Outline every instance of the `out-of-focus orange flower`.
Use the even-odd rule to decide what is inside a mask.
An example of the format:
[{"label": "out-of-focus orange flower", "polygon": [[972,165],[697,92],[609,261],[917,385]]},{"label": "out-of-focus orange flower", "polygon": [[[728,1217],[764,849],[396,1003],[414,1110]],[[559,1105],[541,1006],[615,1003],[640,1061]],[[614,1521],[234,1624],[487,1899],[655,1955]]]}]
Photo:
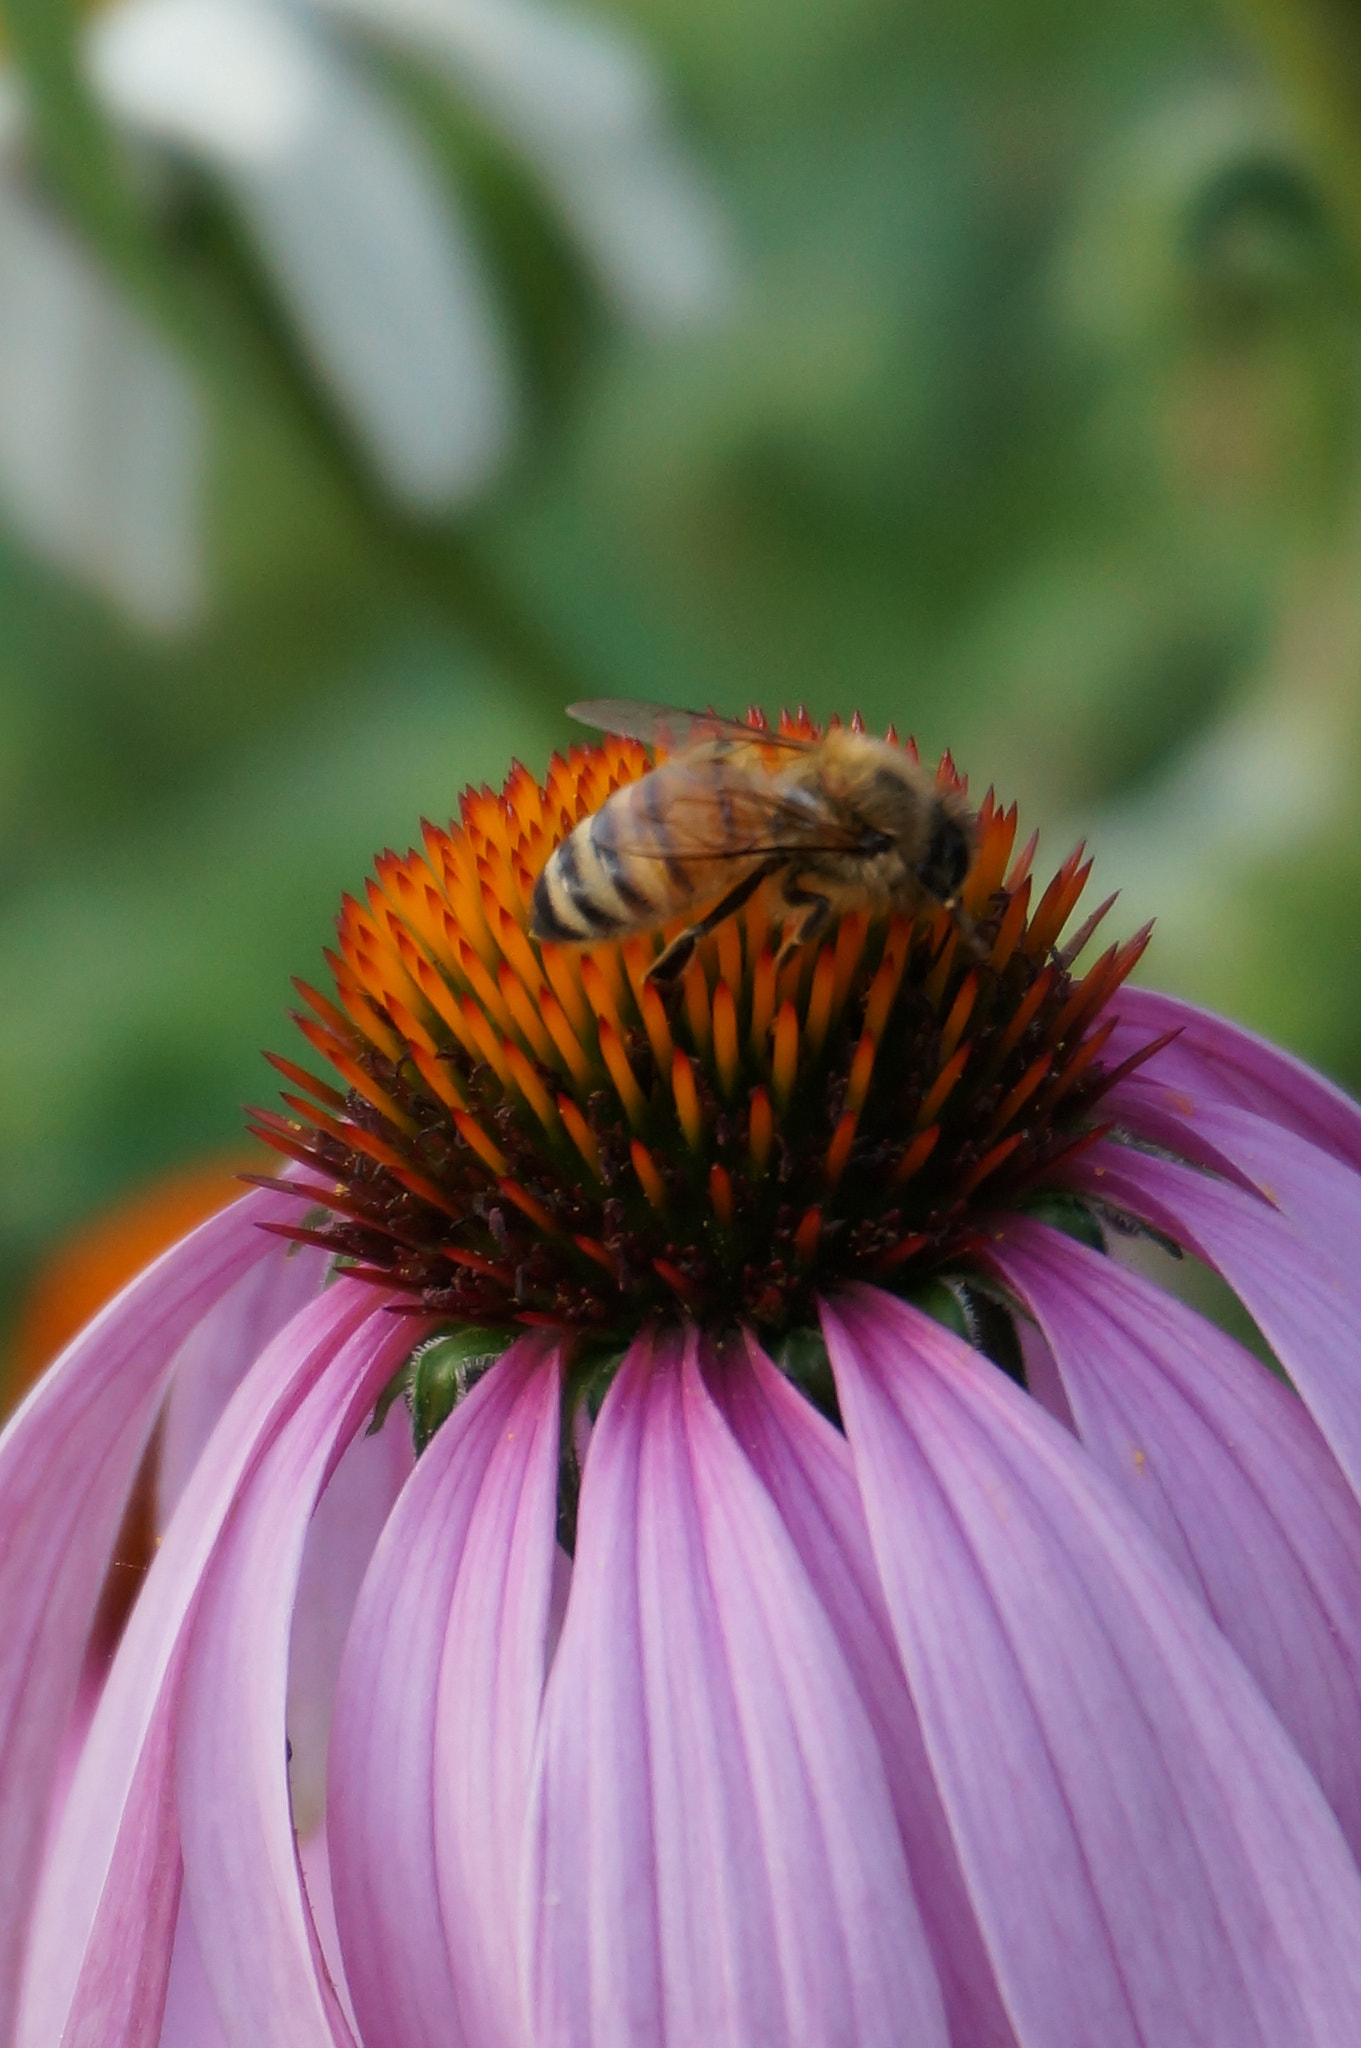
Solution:
[{"label": "out-of-focus orange flower", "polygon": [[69,1340],[131,1278],[169,1245],[242,1192],[236,1175],[247,1162],[243,1156],[222,1157],[165,1175],[80,1228],[40,1269],[23,1299],[0,1372],[0,1413],[7,1412]]},{"label": "out-of-focus orange flower", "polygon": [[[5,1416],[69,1341],[132,1277],[179,1238],[241,1194],[238,1173],[247,1160],[239,1154],[184,1168],[162,1177],[89,1222],[41,1267],[23,1300],[0,1369],[0,1418]],[[111,1655],[154,1548],[154,1492],[155,1452],[150,1452],[130,1496],[92,1632],[92,1652],[96,1657]]]}]

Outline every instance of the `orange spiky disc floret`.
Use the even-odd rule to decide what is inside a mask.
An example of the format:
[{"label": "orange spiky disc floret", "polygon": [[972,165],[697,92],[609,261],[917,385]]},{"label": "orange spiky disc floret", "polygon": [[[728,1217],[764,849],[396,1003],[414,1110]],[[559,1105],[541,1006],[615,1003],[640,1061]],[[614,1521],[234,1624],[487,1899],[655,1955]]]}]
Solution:
[{"label": "orange spiky disc floret", "polygon": [[[651,1311],[685,1309],[715,1326],[743,1319],[771,1330],[811,1321],[814,1292],[851,1277],[904,1288],[971,1247],[979,1211],[1013,1201],[1099,1130],[1095,1106],[1116,1075],[1103,1062],[1102,1010],[1145,948],[1147,930],[1106,952],[1079,978],[1072,965],[1109,904],[1059,947],[1091,866],[1077,850],[1040,893],[1032,887],[1033,840],[1016,855],[1016,812],[983,798],[977,858],[961,896],[972,938],[945,911],[917,920],[847,914],[821,945],[796,954],[777,974],[768,906],[760,894],[699,947],[669,1002],[645,977],[669,930],[580,951],[536,943],[526,932],[534,880],[555,845],[617,787],[649,771],[641,744],[611,738],[553,758],[543,785],[516,763],[502,792],[468,791],[457,826],[425,826],[423,851],[380,857],[363,901],[344,899],[330,998],[302,984],[301,1031],[334,1071],[332,1084],[279,1057],[287,1113],[256,1112],[257,1135],[310,1170],[286,1183],[310,1209],[284,1234],[330,1247],[355,1273],[406,1291],[414,1308],[480,1323],[532,1323],[627,1333]],[[964,788],[948,755],[937,772],[943,785]],[[803,713],[780,729],[817,737]]]}]

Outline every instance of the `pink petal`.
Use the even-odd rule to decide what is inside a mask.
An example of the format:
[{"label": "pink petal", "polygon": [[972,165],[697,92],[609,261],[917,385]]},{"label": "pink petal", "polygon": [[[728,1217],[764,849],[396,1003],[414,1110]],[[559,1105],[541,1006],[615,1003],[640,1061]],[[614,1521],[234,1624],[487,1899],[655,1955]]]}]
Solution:
[{"label": "pink petal", "polygon": [[[1194,1099],[1176,1125],[1169,1125],[1153,1090],[1130,1082],[1122,1092],[1121,1119],[1137,1134],[1162,1142],[1164,1134],[1177,1150],[1189,1137],[1228,1165],[1231,1174],[1261,1193],[1306,1238],[1311,1249],[1322,1250],[1332,1258],[1344,1276],[1351,1276],[1361,1227],[1361,1176],[1307,1139],[1252,1112],[1204,1098]],[[1357,1285],[1354,1299],[1361,1303],[1361,1284]]]},{"label": "pink petal", "polygon": [[1357,1702],[1361,1695],[1361,1509],[1298,1398],[1227,1335],[1146,1281],[1042,1225],[1019,1218],[998,1227],[986,1257],[1042,1325],[1071,1399],[1082,1441],[1177,1564],[1245,1663],[1328,1796],[1354,1851],[1361,1847],[1361,1745],[1357,1741]]},{"label": "pink petal", "polygon": [[[454,1738],[467,1706],[481,1719],[494,1711],[486,1700],[439,1704],[451,1610],[467,1617],[478,1588],[461,1584],[465,1557],[486,1558],[488,1541],[499,1531],[504,1548],[494,1568],[521,1607],[505,1620],[504,1663],[492,1645],[473,1639],[471,1665],[493,1687],[519,1676],[538,1700],[533,1667],[534,1616],[542,1603],[544,1635],[554,1550],[552,1520],[541,1515],[542,1467],[548,1456],[547,1418],[559,1402],[559,1354],[542,1338],[530,1335],[514,1345],[458,1406],[425,1452],[389,1520],[361,1589],[342,1664],[332,1728],[328,1821],[335,1906],[348,1982],[364,2041],[387,2048],[457,2048],[467,2037],[450,1961],[436,1830],[435,1753],[441,1714],[454,1717],[444,1740]],[[509,1751],[522,1745],[530,1703],[503,1695]],[[510,1822],[487,1881],[501,1885],[501,1860],[516,1852]],[[506,1798],[508,1775],[497,1760],[488,1805]],[[531,1535],[537,1526],[544,1557],[537,1562]]]},{"label": "pink petal", "polygon": [[1170,1030],[1180,1035],[1139,1072],[1147,1083],[1243,1107],[1287,1128],[1361,1172],[1361,1109],[1341,1090],[1299,1060],[1243,1028],[1178,999],[1146,989],[1124,987],[1116,1003],[1120,1021],[1106,1056],[1113,1064]]},{"label": "pink petal", "polygon": [[342,1654],[360,1587],[375,1546],[414,1465],[409,1418],[400,1404],[379,1433],[362,1432],[350,1443],[327,1484],[309,1524],[290,1632],[287,1713],[288,1739],[292,1754],[289,1775],[294,1827],[300,1837],[309,1837],[324,1824],[329,1730]]},{"label": "pink petal", "polygon": [[483,1479],[449,1606],[434,1729],[434,1813],[440,1896],[451,1964],[468,2041],[488,2048],[524,2037],[517,1930],[523,1842],[534,1750],[546,1677],[557,1559],[564,1558],[556,1543],[561,1387],[555,1361],[528,1381]]},{"label": "pink petal", "polygon": [[947,2043],[939,1992],[908,1878],[880,1753],[837,1641],[778,1514],[704,1388],[693,1331],[682,1363],[679,1337],[641,1338],[625,1359],[595,1426],[582,1489],[577,1557],[564,1629],[547,1687],[526,1881],[533,2039],[592,2048],[816,2043],[825,2048]]},{"label": "pink petal", "polygon": [[179,1871],[172,1774],[172,1725],[187,1638],[203,1577],[241,1487],[258,1458],[331,1358],[357,1327],[376,1312],[372,1290],[342,1281],[301,1312],[265,1352],[238,1390],[198,1465],[149,1572],[111,1666],[44,1869],[27,1957],[18,2048],[51,2048],[52,2042],[81,2040],[105,2048],[133,2039],[140,1980],[151,1971],[163,1997],[170,1928],[148,1926],[148,1897],[158,1896],[168,1870]]},{"label": "pink petal", "polygon": [[126,1501],[177,1349],[214,1304],[253,1264],[281,1259],[279,1244],[256,1226],[295,1207],[283,1196],[252,1194],[206,1222],[137,1279],[75,1340],[29,1395],[0,1438],[0,1609],[6,1620],[0,1643],[0,2040],[9,2039],[26,1929],[65,1728],[76,1697],[86,1640]]},{"label": "pink petal", "polygon": [[[113,1895],[135,1898],[138,1910],[135,1940],[128,1942],[125,1929],[108,1915],[96,1922],[81,1961],[80,1993],[61,2039],[65,2048],[99,2048],[120,2038],[140,2043],[158,2038],[181,1887],[172,1769],[173,1713],[170,1702],[161,1700],[151,1720],[127,1798],[125,1823],[111,1851],[108,1886]],[[32,1959],[21,1990],[17,2037],[21,2044],[34,2040]],[[42,1924],[41,1899],[34,1927],[34,1948],[41,1954]]]},{"label": "pink petal", "polygon": [[1021,1318],[1017,1330],[1029,1392],[1049,1414],[1072,1434],[1078,1433],[1066,1387],[1050,1346],[1041,1330],[1034,1324]]},{"label": "pink petal", "polygon": [[880,1572],[925,1739],[1002,1992],[1023,2048],[1170,2048],[1346,2048],[1361,2028],[1361,1880],[1319,1790],[1230,1650],[1151,1538],[1071,1438],[997,1370],[927,1317],[870,1289],[855,1289],[824,1310],[824,1323]]},{"label": "pink petal", "polygon": [[748,1356],[728,1347],[708,1378],[712,1393],[761,1482],[770,1494],[834,1631],[878,1743],[915,1893],[940,1983],[951,2041],[1002,2048],[1014,2042],[971,1905],[902,1672],[861,1506],[847,1442],[800,1394],[750,1339]]},{"label": "pink petal", "polygon": [[181,1895],[160,2033],[156,2048],[229,2048],[204,1971],[191,1915]]},{"label": "pink petal", "polygon": [[322,1289],[331,1261],[319,1248],[276,1242],[271,1255],[231,1290],[177,1351],[161,1426],[156,1479],[157,1529],[164,1529],[193,1468],[238,1383],[275,1334]]},{"label": "pink petal", "polygon": [[318,1500],[345,1447],[368,1419],[377,1397],[423,1330],[406,1318],[370,1313],[326,1364],[238,1488],[234,1511],[201,1584],[183,1678],[177,1765],[185,1886],[207,1976],[229,2039],[245,2048],[326,2048],[353,2038],[326,1970],[298,1868],[286,1748],[286,1704],[291,1628],[307,1533]]},{"label": "pink petal", "polygon": [[[336,1921],[327,1829],[324,1821],[305,1836],[297,1835],[298,1864],[320,1960],[320,1968],[330,1979],[342,2006],[347,2026],[356,2038],[359,2032],[344,1975],[342,1955]],[[387,1427],[403,1434],[400,1423],[394,1419]]]},{"label": "pink petal", "polygon": [[1255,1132],[1271,1134],[1278,1151],[1274,1171],[1289,1212],[1262,1198],[1181,1165],[1118,1145],[1101,1145],[1071,1164],[1070,1184],[1161,1229],[1222,1273],[1271,1345],[1347,1477],[1354,1494],[1361,1498],[1361,1379],[1356,1370],[1358,1322],[1361,1318],[1361,1276],[1356,1272],[1354,1247],[1361,1242],[1357,1177],[1311,1146],[1253,1117]]}]

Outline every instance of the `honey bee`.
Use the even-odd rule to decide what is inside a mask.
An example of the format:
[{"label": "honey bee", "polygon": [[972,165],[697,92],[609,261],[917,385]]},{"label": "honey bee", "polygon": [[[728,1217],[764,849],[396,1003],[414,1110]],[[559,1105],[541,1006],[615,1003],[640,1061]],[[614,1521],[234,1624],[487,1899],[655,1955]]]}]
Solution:
[{"label": "honey bee", "polygon": [[769,881],[782,937],[779,961],[819,938],[834,916],[852,910],[917,914],[943,907],[959,916],[958,895],[977,850],[976,820],[959,793],[943,787],[900,747],[849,729],[833,729],[818,741],[757,730],[735,721],[623,700],[599,700],[569,706],[570,715],[588,725],[665,749],[667,757],[642,777],[619,788],[556,847],[534,886],[530,930],[537,939],[581,947],[655,929],[710,904],[652,963],[648,978],[665,986],[680,976],[696,945]]}]

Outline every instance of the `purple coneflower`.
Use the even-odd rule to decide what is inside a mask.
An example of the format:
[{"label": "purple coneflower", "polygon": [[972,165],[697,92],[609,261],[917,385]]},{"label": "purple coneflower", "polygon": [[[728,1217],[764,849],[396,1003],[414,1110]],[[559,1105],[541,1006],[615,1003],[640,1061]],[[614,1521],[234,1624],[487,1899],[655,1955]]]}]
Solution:
[{"label": "purple coneflower", "polygon": [[[1322,1079],[1234,1026],[1124,984],[1144,935],[1076,970],[1099,913],[1062,943],[1088,871],[1074,856],[1035,897],[1014,814],[984,800],[966,917],[870,924],[856,915],[777,974],[759,897],[698,950],[671,1005],[645,979],[653,937],[572,955],[527,939],[531,886],[553,844],[648,757],[613,739],[464,800],[461,824],[379,864],[365,904],[344,904],[333,1001],[309,991],[303,1028],[340,1085],[284,1062],[287,1113],[257,1119],[291,1166],[169,1251],[66,1350],[0,1442],[0,2038],[21,2048],[262,2048],[1354,2048],[1361,2035],[1361,1112]],[[162,1539],[110,1662],[91,1634],[122,1515],[152,1447]],[[1219,1271],[1273,1350],[1277,1373],[1122,1256],[1142,1235]]]}]

